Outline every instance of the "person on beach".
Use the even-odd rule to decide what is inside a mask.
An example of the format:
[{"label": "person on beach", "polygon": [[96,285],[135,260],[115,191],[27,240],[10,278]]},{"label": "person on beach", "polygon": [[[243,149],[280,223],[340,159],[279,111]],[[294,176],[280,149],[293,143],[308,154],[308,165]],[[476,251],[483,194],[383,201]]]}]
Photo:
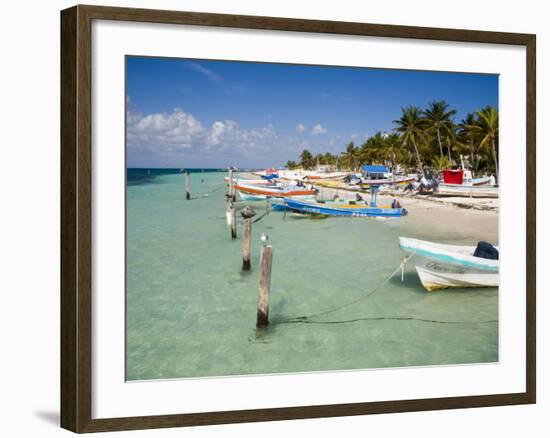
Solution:
[{"label": "person on beach", "polygon": [[366,206],[367,205],[369,204],[364,200],[364,199],[359,193],[356,193],[355,198],[356,198],[356,202],[364,202]]}]

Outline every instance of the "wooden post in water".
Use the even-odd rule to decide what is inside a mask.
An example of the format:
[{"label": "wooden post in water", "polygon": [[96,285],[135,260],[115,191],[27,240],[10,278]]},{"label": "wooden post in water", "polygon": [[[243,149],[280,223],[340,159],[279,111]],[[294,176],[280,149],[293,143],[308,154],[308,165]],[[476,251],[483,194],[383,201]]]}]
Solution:
[{"label": "wooden post in water", "polygon": [[253,208],[249,206],[245,206],[241,211],[241,215],[243,218],[243,261],[242,270],[250,270],[251,238],[251,233],[252,217],[256,215],[256,214]]},{"label": "wooden post in water", "polygon": [[236,200],[234,184],[233,173],[233,169],[231,166],[229,169],[229,186],[228,193],[230,200],[234,202]]},{"label": "wooden post in water", "polygon": [[189,200],[191,199],[190,190],[190,176],[189,172],[186,172],[185,177],[186,196],[186,199]]},{"label": "wooden post in water", "polygon": [[234,239],[237,237],[237,233],[236,214],[236,210],[233,202],[229,202],[229,217],[231,233],[231,238]]},{"label": "wooden post in water", "polygon": [[257,327],[266,327],[269,323],[269,297],[271,285],[272,259],[272,245],[263,245],[261,250],[260,263],[260,271],[259,292],[257,310]]},{"label": "wooden post in water", "polygon": [[226,222],[228,227],[231,226],[231,207],[232,203],[231,202],[229,199],[229,195],[226,194],[226,208],[225,206]]}]

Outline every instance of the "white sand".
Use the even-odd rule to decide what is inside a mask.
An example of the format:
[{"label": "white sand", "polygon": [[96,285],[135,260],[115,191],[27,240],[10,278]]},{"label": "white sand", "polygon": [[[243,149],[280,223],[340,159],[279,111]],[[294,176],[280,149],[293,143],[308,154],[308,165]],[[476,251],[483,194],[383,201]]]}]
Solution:
[{"label": "white sand", "polygon": [[[383,193],[378,194],[378,205],[390,205],[393,199],[397,199],[403,207],[408,210],[407,223],[411,226],[416,228],[433,229],[451,235],[469,236],[481,240],[485,240],[498,244],[498,220],[499,198],[439,197],[430,195],[408,194],[398,192],[393,194]],[[349,190],[330,188],[318,186],[320,199],[331,199],[337,194],[339,198],[355,200],[357,192],[370,204],[371,194]],[[246,178],[253,175],[241,175]]]}]

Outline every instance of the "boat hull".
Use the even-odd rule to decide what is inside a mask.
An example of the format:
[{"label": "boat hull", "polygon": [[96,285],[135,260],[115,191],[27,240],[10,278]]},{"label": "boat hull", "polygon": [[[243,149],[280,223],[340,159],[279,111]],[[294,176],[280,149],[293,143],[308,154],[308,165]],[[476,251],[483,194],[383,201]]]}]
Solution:
[{"label": "boat hull", "polygon": [[499,281],[499,277],[498,273],[461,272],[444,265],[438,265],[428,269],[420,266],[416,266],[416,270],[423,287],[429,292],[442,289],[451,288],[469,288],[492,287],[498,287]]},{"label": "boat hull", "polygon": [[[270,186],[268,185],[273,185],[273,182],[265,179],[251,179],[235,178],[234,177],[233,182],[234,185],[239,184],[246,184],[261,185]],[[224,177],[224,182],[228,183],[230,182],[230,178],[228,177]]]},{"label": "boat hull", "polygon": [[472,256],[476,246],[465,246],[441,244],[409,238],[399,237],[400,248],[413,255],[417,273],[422,284],[427,291],[449,288],[465,288],[498,287],[499,275],[499,261]]},{"label": "boat hull", "polygon": [[316,191],[312,189],[311,190],[299,187],[285,188],[278,186],[260,186],[240,184],[234,184],[242,200],[259,200],[273,198],[281,198],[279,199],[287,198],[312,199],[316,196]]},{"label": "boat hull", "polygon": [[362,188],[367,189],[373,186],[395,186],[393,185],[400,186],[405,185],[415,181],[416,178],[410,177],[403,177],[397,178],[395,180],[391,179],[366,180],[359,184]]},{"label": "boat hull", "polygon": [[499,194],[498,187],[488,186],[471,186],[455,184],[449,184],[441,183],[435,193],[440,196],[451,196],[468,197],[491,198],[498,198]]},{"label": "boat hull", "polygon": [[322,215],[356,217],[400,217],[406,215],[406,210],[402,208],[393,208],[370,207],[355,206],[351,205],[343,206],[345,205],[339,206],[336,204],[324,204],[316,202],[302,202],[297,200],[285,198],[285,204],[288,209],[300,213],[304,213]]}]

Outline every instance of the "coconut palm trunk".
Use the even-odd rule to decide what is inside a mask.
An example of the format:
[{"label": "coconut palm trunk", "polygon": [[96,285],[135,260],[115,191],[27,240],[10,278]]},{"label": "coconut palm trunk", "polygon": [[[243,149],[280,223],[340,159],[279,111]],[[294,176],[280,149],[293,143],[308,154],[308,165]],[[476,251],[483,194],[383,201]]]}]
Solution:
[{"label": "coconut palm trunk", "polygon": [[476,159],[475,154],[476,156],[473,139],[471,138],[470,138],[469,142],[472,167],[476,170],[477,170],[476,163]]},{"label": "coconut palm trunk", "polygon": [[392,172],[393,182],[393,186],[396,187],[396,168],[395,153],[393,153],[392,156]]},{"label": "coconut palm trunk", "polygon": [[440,151],[440,156],[443,157],[443,151],[441,139],[439,127],[437,130],[437,135],[438,143]]},{"label": "coconut palm trunk", "polygon": [[414,137],[412,137],[412,140],[416,156],[417,162],[417,166],[423,177],[424,175],[425,177],[422,164],[418,150]]},{"label": "coconut palm trunk", "polygon": [[496,151],[495,143],[494,138],[491,138],[491,142],[493,159],[495,164],[495,168],[497,183],[499,182],[499,174],[498,161]]}]

